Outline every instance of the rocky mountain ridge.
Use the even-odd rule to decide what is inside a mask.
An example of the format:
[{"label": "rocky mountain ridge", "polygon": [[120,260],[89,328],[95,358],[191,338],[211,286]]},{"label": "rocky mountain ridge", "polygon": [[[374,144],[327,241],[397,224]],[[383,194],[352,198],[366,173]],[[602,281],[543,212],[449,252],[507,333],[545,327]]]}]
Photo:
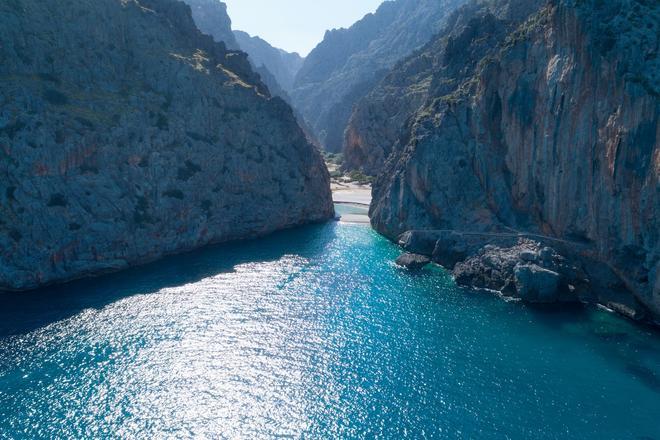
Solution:
[{"label": "rocky mountain ridge", "polygon": [[119,269],[212,243],[259,236],[281,229],[331,218],[333,214],[328,172],[318,151],[307,142],[288,104],[271,96],[251,68],[244,53],[230,50],[197,31],[189,7],[175,0],[69,0],[66,5],[38,0],[14,0],[0,4],[0,171],[4,177],[0,183],[0,290],[26,289]]},{"label": "rocky mountain ridge", "polygon": [[231,20],[228,14],[226,4],[219,0],[181,0],[190,6],[193,19],[197,27],[202,33],[212,36],[216,42],[221,42],[225,44],[228,49],[238,50],[240,48],[231,27]]},{"label": "rocky mountain ridge", "polygon": [[302,65],[302,59],[296,54],[291,54],[271,46],[262,39],[250,36],[246,33],[232,30],[232,23],[227,11],[227,7],[225,3],[219,0],[181,0],[191,7],[193,18],[197,27],[202,33],[212,36],[215,41],[224,44],[228,48],[234,50],[241,50],[247,54],[253,70],[259,75],[261,80],[268,88],[271,94],[283,99],[288,103],[292,103],[289,95],[295,75]]},{"label": "rocky mountain ridge", "polygon": [[295,78],[303,64],[304,60],[298,53],[290,53],[278,48],[273,47],[267,42],[260,38],[241,31],[234,31],[237,43],[241,50],[248,53],[250,59],[253,64],[258,67],[264,66],[274,77],[281,88],[289,95],[292,91]]},{"label": "rocky mountain ridge", "polygon": [[307,57],[295,80],[294,89],[291,94],[294,105],[314,131],[322,144],[328,151],[337,152],[341,150],[344,132],[355,103],[372,89],[395,63],[429,41],[434,34],[440,30],[448,14],[464,0],[397,0],[384,2],[375,13],[369,14],[348,29],[338,29],[327,32],[323,40]]}]

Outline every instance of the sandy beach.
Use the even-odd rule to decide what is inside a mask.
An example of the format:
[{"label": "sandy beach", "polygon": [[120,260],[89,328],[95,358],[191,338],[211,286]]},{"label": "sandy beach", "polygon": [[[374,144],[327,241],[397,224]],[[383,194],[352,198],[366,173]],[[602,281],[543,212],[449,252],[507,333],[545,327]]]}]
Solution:
[{"label": "sandy beach", "polygon": [[339,183],[333,182],[332,187],[333,199],[335,203],[337,215],[340,217],[340,221],[350,223],[370,223],[368,215],[369,206],[371,202],[371,187],[367,185],[360,185],[353,183]]}]

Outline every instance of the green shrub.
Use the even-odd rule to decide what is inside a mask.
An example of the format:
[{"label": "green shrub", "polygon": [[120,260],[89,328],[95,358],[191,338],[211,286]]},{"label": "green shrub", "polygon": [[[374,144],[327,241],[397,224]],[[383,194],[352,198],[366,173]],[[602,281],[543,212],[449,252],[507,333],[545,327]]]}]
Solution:
[{"label": "green shrub", "polygon": [[156,125],[159,129],[164,131],[169,130],[169,123],[168,119],[166,115],[162,113],[160,113],[157,120]]},{"label": "green shrub", "polygon": [[63,207],[67,206],[67,202],[66,198],[63,194],[57,193],[53,194],[52,194],[47,204],[48,207]]},{"label": "green shrub", "polygon": [[67,105],[69,101],[68,97],[60,91],[53,89],[46,89],[44,92],[43,97],[49,104],[60,106]]},{"label": "green shrub", "polygon": [[173,189],[163,192],[164,196],[177,199],[182,200],[184,199],[184,195],[182,191],[177,189]]},{"label": "green shrub", "polygon": [[205,213],[206,217],[208,218],[212,217],[212,209],[211,211],[212,206],[212,202],[209,200],[203,200],[201,204],[201,208]]},{"label": "green shrub", "polygon": [[188,160],[184,162],[185,167],[179,167],[177,176],[178,180],[187,181],[196,174],[202,171],[202,168],[198,165]]},{"label": "green shrub", "polygon": [[362,185],[369,184],[373,183],[374,178],[365,174],[362,171],[354,170],[348,174],[349,179],[352,181]]},{"label": "green shrub", "polygon": [[323,154],[325,161],[332,164],[339,165],[341,166],[343,163],[343,154],[341,153],[332,153],[324,152]]},{"label": "green shrub", "polygon": [[12,229],[9,233],[9,237],[14,241],[18,243],[22,238],[22,234],[17,230],[16,229]]}]

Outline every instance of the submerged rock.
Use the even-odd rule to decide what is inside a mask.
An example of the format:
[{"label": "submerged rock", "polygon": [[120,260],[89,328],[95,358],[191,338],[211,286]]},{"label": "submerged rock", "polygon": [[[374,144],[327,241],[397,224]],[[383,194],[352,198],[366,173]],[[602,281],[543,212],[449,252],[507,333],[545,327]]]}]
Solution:
[{"label": "submerged rock", "polygon": [[97,273],[116,270],[211,243],[261,236],[280,229],[331,218],[333,211],[328,172],[319,153],[306,140],[293,115],[291,108],[279,98],[272,98],[242,53],[230,50],[197,31],[188,6],[176,0],[73,0],[65,2],[17,0],[0,2],[0,166],[3,176],[0,182],[0,289],[26,289]]},{"label": "submerged rock", "polygon": [[241,31],[233,31],[239,46],[242,50],[248,54],[254,66],[260,67],[263,66],[272,74],[281,88],[288,94],[292,91],[294,79],[296,75],[302,66],[304,59],[297,53],[290,53],[278,48],[273,47],[267,42],[259,37],[253,36]]}]

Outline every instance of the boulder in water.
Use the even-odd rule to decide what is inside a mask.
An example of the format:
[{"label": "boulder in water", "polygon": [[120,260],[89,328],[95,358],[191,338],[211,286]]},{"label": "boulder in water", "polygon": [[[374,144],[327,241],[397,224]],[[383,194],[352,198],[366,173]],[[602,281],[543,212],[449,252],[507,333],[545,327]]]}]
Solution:
[{"label": "boulder in water", "polygon": [[519,297],[525,301],[535,303],[549,303],[558,302],[560,298],[560,291],[561,277],[559,273],[546,269],[534,264],[519,264],[514,268],[516,290]]},{"label": "boulder in water", "polygon": [[424,255],[408,253],[404,253],[396,260],[396,264],[403,267],[413,270],[420,270],[431,262],[430,258]]}]

